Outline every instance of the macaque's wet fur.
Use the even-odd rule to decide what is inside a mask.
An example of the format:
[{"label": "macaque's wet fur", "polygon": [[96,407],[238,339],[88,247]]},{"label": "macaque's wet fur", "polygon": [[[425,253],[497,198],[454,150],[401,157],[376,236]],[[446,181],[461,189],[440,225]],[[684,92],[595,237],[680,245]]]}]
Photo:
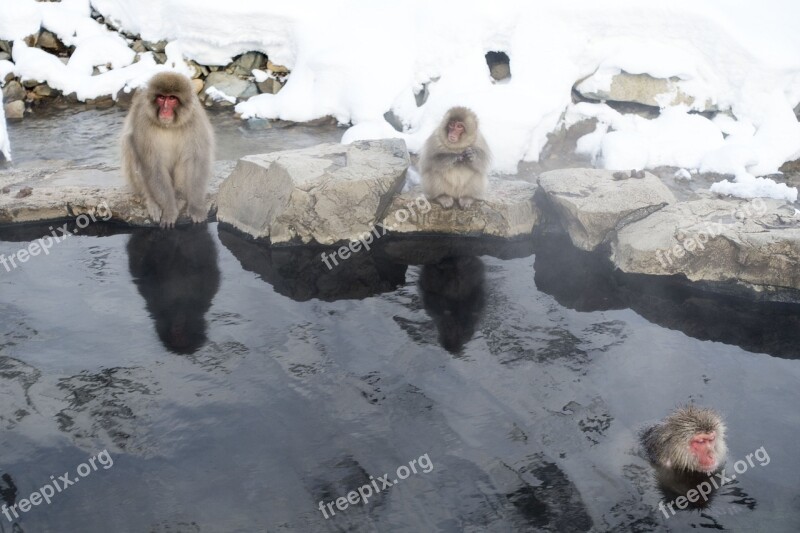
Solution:
[{"label": "macaque's wet fur", "polygon": [[727,450],[725,439],[726,426],[718,413],[711,409],[690,405],[677,409],[660,423],[644,430],[641,434],[641,441],[649,460],[654,464],[682,472],[697,472],[712,473],[718,470],[725,461]]},{"label": "macaque's wet fur", "polygon": [[[456,200],[461,208],[469,208],[473,202],[484,198],[488,181],[487,177],[491,156],[488,146],[480,131],[477,117],[473,111],[464,107],[454,107],[447,112],[441,123],[428,139],[421,152],[419,162],[423,191],[427,197],[440,203],[443,207],[450,208]],[[453,136],[452,128],[460,123],[462,130],[459,135]]]},{"label": "macaque's wet fur", "polygon": [[188,78],[175,72],[162,72],[152,77],[146,88],[137,90],[124,126],[122,138],[122,160],[124,174],[136,194],[144,197],[150,218],[162,227],[173,227],[181,209],[186,204],[187,213],[194,223],[207,220],[206,193],[212,170],[214,151],[214,139],[212,127],[206,114],[194,92]]}]

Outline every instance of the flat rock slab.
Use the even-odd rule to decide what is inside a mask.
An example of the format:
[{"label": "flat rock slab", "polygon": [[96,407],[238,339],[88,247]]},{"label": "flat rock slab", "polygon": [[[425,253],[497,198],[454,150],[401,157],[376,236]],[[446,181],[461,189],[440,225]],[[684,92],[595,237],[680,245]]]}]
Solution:
[{"label": "flat rock slab", "polygon": [[622,102],[628,102],[657,107],[663,107],[683,104],[701,111],[715,111],[716,107],[711,101],[697,102],[694,96],[686,92],[686,86],[678,77],[662,78],[656,78],[646,74],[632,74],[622,71],[608,79],[608,74],[594,74],[574,87],[584,98],[600,101],[608,100]]},{"label": "flat rock slab", "polygon": [[669,204],[677,202],[675,196],[656,176],[647,172],[640,178],[631,176],[631,172],[591,169],[563,169],[543,173],[539,178],[539,185],[552,206],[574,245],[590,252],[609,239],[613,232],[627,224],[645,217]]},{"label": "flat rock slab", "polygon": [[[74,165],[65,161],[42,161],[0,171],[0,224],[32,223],[78,216],[85,213],[104,220],[112,220],[135,226],[158,226],[149,217],[144,203],[132,194],[125,181],[119,167],[106,165]],[[214,166],[214,175],[210,181],[207,203],[209,214],[213,214],[216,208],[215,200],[218,187],[234,166],[234,161],[217,161]],[[182,214],[178,223],[191,223],[189,218]]]},{"label": "flat rock slab", "polygon": [[219,189],[217,219],[257,239],[268,239],[272,243],[308,243],[331,244],[346,240],[354,240],[374,227],[392,197],[402,186],[409,163],[409,156],[404,142],[399,139],[360,141],[350,145],[324,144],[309,148],[242,157],[229,177]]},{"label": "flat rock slab", "polygon": [[612,262],[624,272],[662,275],[681,274],[693,281],[742,282],[754,288],[785,288],[800,289],[800,218],[793,207],[782,201],[766,199],[743,200],[735,199],[702,199],[669,206],[620,230],[612,244]]},{"label": "flat rock slab", "polygon": [[469,209],[461,209],[456,206],[446,209],[436,202],[428,202],[419,185],[393,199],[381,222],[382,226],[393,233],[445,234],[469,236],[490,236],[506,238],[528,237],[541,218],[539,209],[534,202],[534,195],[538,187],[531,182],[490,179],[486,199],[475,202]]}]

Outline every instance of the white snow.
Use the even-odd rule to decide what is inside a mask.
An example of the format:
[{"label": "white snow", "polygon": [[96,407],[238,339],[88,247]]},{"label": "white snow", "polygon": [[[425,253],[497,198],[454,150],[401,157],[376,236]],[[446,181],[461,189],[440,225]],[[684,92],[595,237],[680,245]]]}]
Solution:
[{"label": "white snow", "polygon": [[236,97],[231,96],[213,86],[209,86],[205,91],[214,101],[227,101],[231,103],[236,103]]},{"label": "white snow", "polygon": [[[305,121],[329,115],[351,126],[342,140],[395,136],[405,139],[411,151],[418,151],[445,111],[455,104],[475,109],[493,153],[493,171],[513,174],[521,160],[536,161],[552,130],[591,116],[599,119],[598,129],[579,140],[578,150],[591,155],[599,166],[629,169],[666,165],[732,174],[736,183],[720,182],[714,189],[721,194],[763,195],[796,200],[797,190],[754,176],[775,173],[782,162],[800,157],[800,126],[792,110],[800,101],[800,33],[796,29],[800,6],[793,0],[713,0],[658,3],[635,0],[543,0],[500,0],[490,3],[468,3],[455,0],[384,2],[365,0],[269,2],[258,0],[91,0],[91,5],[111,22],[146,40],[168,40],[169,66],[157,66],[149,53],[134,65],[123,38],[89,18],[89,0],[65,0],[59,3],[40,3],[29,0],[1,0],[0,5],[0,38],[15,40],[13,58],[18,75],[39,80],[84,99],[138,85],[159,69],[171,68],[189,72],[182,58],[208,65],[224,65],[243,51],[258,50],[292,71],[279,94],[261,94],[235,106],[241,116]],[[571,104],[571,88],[579,79],[603,88],[618,71],[679,78],[679,90],[696,97],[695,107],[708,101],[724,112],[711,121],[685,107],[667,108],[654,120],[621,115],[604,104]],[[77,49],[68,65],[23,44],[21,38],[36,31],[40,24]],[[502,84],[491,79],[484,57],[487,51],[504,51],[510,58],[511,78]],[[397,133],[383,117],[390,109],[405,127]],[[414,96],[426,87],[427,101],[418,108]],[[92,77],[91,68],[109,65],[109,71]],[[673,96],[667,93],[658,100],[666,106]],[[270,73],[252,72],[257,80]]]}]

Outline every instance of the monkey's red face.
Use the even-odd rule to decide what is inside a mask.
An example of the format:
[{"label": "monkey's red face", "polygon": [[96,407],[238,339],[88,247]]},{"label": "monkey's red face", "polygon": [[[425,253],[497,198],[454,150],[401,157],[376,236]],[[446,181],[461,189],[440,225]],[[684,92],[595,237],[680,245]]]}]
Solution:
[{"label": "monkey's red face", "polygon": [[454,143],[458,143],[465,130],[464,122],[459,121],[451,121],[448,125],[448,138],[449,142]]},{"label": "monkey's red face", "polygon": [[158,118],[163,122],[172,122],[175,117],[175,110],[180,104],[179,99],[173,95],[157,95],[156,99],[156,103],[158,107]]},{"label": "monkey's red face", "polygon": [[696,458],[697,464],[699,469],[705,472],[710,472],[716,469],[718,465],[717,460],[717,456],[715,451],[716,433],[712,432],[709,433],[698,433],[693,436],[689,443],[690,453]]}]

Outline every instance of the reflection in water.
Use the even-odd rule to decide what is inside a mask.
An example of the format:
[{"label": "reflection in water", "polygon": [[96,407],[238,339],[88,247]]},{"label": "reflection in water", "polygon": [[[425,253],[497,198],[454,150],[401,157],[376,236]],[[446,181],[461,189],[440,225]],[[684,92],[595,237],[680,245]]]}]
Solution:
[{"label": "reflection in water", "polygon": [[419,281],[419,287],[424,306],[438,328],[440,344],[451,353],[457,353],[473,336],[486,303],[484,286],[485,282],[485,267],[480,258],[473,256],[446,257],[437,263],[422,266]]},{"label": "reflection in water", "polygon": [[219,228],[219,240],[239,261],[244,269],[258,274],[262,279],[273,286],[276,292],[300,302],[316,298],[325,301],[333,301],[343,299],[362,299],[377,294],[392,291],[404,283],[407,266],[394,263],[374,248],[369,252],[356,253],[330,270],[321,259],[322,248],[299,246],[274,247],[252,241],[226,229]]},{"label": "reflection in water", "polygon": [[690,283],[679,277],[654,276],[627,274],[612,270],[607,260],[600,254],[585,252],[572,246],[567,237],[548,235],[537,244],[535,262],[535,281],[538,289],[553,296],[563,306],[585,312],[630,308],[651,322],[701,340],[709,340],[738,346],[749,351],[793,359],[800,357],[800,304],[753,301],[753,292],[741,297],[734,294],[720,294],[707,289],[721,290],[721,286],[704,286],[700,283]]},{"label": "reflection in water", "polygon": [[[727,502],[724,507],[742,510],[747,509],[754,510],[758,503],[738,486],[739,481],[733,480],[728,480],[725,485],[719,487],[720,477],[697,472],[682,472],[659,466],[655,466],[655,477],[658,490],[667,513],[672,516],[669,505],[679,513],[681,509],[674,505],[676,498],[683,497],[686,503],[683,511],[695,511],[714,510],[718,505],[711,506],[716,496]],[[691,491],[699,492],[700,496],[694,501],[688,499],[687,494]],[[725,476],[730,477],[730,472]]]},{"label": "reflection in water", "polygon": [[157,229],[135,231],[127,244],[130,272],[140,293],[145,299],[147,308],[154,320],[159,338],[167,349],[178,354],[193,354],[207,341],[205,316],[219,287],[220,273],[217,263],[217,251],[206,224],[181,227],[168,231]]}]

